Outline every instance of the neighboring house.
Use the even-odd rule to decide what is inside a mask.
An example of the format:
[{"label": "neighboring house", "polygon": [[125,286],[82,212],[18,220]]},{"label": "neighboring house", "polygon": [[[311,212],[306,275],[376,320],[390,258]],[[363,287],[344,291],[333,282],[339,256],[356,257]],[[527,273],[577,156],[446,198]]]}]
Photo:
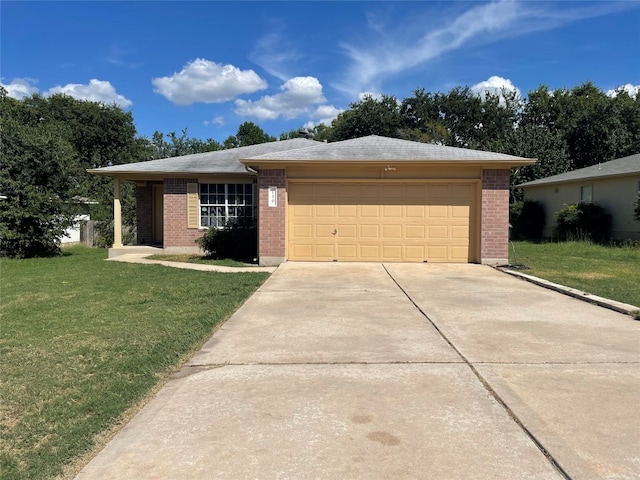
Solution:
[{"label": "neighboring house", "polygon": [[89,221],[90,219],[89,205],[94,205],[99,203],[88,198],[76,196],[77,197],[73,197],[73,204],[77,206],[77,215],[74,216],[73,225],[66,229],[60,240],[62,244],[73,244],[81,242],[81,234],[82,224]]},{"label": "neighboring house", "polygon": [[508,262],[508,209],[510,168],[531,164],[534,160],[502,154],[428,144],[376,136],[330,143],[296,139],[192,155],[94,169],[89,172],[114,178],[114,246],[111,257],[122,253],[120,206],[120,181],[134,181],[137,193],[138,243],[162,246],[166,252],[198,251],[195,242],[205,231],[238,217],[258,218],[258,258],[261,265],[274,265],[287,260],[324,261],[470,262],[499,264]]},{"label": "neighboring house", "polygon": [[518,185],[524,189],[524,199],[540,202],[545,207],[546,219],[543,237],[551,237],[555,223],[555,215],[565,205],[583,202],[593,202],[605,208],[608,213],[612,215],[612,239],[640,239],[640,223],[633,219],[634,208],[633,204],[640,193],[640,153],[626,157]]}]

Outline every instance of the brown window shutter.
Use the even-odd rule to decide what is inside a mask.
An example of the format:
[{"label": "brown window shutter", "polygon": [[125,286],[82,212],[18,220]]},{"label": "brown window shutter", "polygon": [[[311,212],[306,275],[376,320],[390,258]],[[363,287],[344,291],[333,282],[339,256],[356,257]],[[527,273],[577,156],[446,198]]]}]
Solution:
[{"label": "brown window shutter", "polygon": [[188,183],[187,186],[187,216],[188,228],[199,228],[198,213],[198,183]]}]

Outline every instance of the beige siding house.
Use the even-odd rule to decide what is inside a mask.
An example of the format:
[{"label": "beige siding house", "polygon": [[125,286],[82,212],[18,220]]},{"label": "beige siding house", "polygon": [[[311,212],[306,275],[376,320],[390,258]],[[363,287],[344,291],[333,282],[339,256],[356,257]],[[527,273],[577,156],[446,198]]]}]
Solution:
[{"label": "beige siding house", "polygon": [[594,202],[605,208],[612,217],[612,239],[640,239],[640,223],[633,219],[633,205],[640,192],[640,154],[635,154],[630,156],[522,184],[525,200],[537,201],[544,205],[546,213],[546,222],[543,236],[551,238],[555,220],[554,215],[565,205],[581,202]]},{"label": "beige siding house", "polygon": [[111,256],[127,252],[121,241],[119,193],[120,181],[133,181],[137,187],[138,243],[161,246],[165,252],[184,252],[198,250],[195,241],[209,228],[218,228],[230,220],[251,216],[258,224],[258,258],[261,265],[274,265],[285,261],[460,262],[499,264],[508,262],[508,207],[510,168],[530,164],[535,160],[496,153],[428,144],[376,136],[329,143],[296,139],[187,156],[94,169],[89,172],[114,178],[115,234]]}]

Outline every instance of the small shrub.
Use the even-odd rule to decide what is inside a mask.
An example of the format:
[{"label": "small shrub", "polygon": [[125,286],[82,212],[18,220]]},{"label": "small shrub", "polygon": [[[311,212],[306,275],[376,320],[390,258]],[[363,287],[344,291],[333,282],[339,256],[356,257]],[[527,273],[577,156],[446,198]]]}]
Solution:
[{"label": "small shrub", "polygon": [[510,224],[512,225],[511,238],[521,240],[540,240],[542,237],[542,233],[546,222],[545,217],[545,211],[544,207],[541,203],[536,201],[527,200],[513,203],[510,207]]},{"label": "small shrub", "polygon": [[562,241],[567,240],[586,240],[590,241],[601,242],[609,239],[611,230],[612,220],[611,215],[607,213],[603,207],[593,203],[579,203],[577,204],[565,205],[563,209],[556,213],[556,224],[554,232],[554,236]]},{"label": "small shrub", "polygon": [[634,203],[634,220],[638,222],[640,222],[640,194],[638,194],[638,198],[637,199]]},{"label": "small shrub", "polygon": [[204,252],[206,256],[215,259],[232,259],[244,261],[251,261],[257,255],[257,228],[252,224],[248,224],[244,225],[236,223],[229,223],[223,228],[209,228],[205,234],[195,241]]}]

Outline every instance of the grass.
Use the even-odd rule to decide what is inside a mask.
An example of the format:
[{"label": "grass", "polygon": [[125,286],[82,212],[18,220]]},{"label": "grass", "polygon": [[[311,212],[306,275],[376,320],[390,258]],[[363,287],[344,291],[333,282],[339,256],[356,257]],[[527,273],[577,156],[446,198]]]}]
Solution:
[{"label": "grass", "polygon": [[[537,243],[525,242],[514,242],[518,264],[530,267],[525,273],[573,288],[603,297],[640,307],[640,248],[625,246],[607,246],[587,242]],[[511,250],[510,263],[516,263]]]},{"label": "grass", "polygon": [[191,355],[207,339],[218,324],[226,319],[269,275],[262,273],[223,273],[173,269],[160,266],[104,262],[107,253],[103,250],[76,247],[65,250],[65,256],[46,259],[14,260],[0,259],[0,312],[2,316],[0,334],[0,414],[0,479],[50,479],[67,471],[96,446],[96,438],[122,420],[127,411],[142,401],[148,393]]},{"label": "grass", "polygon": [[255,264],[247,263],[232,259],[214,259],[203,255],[187,254],[158,254],[147,257],[147,259],[156,260],[178,262],[203,264],[233,267],[239,267],[256,266]]}]

